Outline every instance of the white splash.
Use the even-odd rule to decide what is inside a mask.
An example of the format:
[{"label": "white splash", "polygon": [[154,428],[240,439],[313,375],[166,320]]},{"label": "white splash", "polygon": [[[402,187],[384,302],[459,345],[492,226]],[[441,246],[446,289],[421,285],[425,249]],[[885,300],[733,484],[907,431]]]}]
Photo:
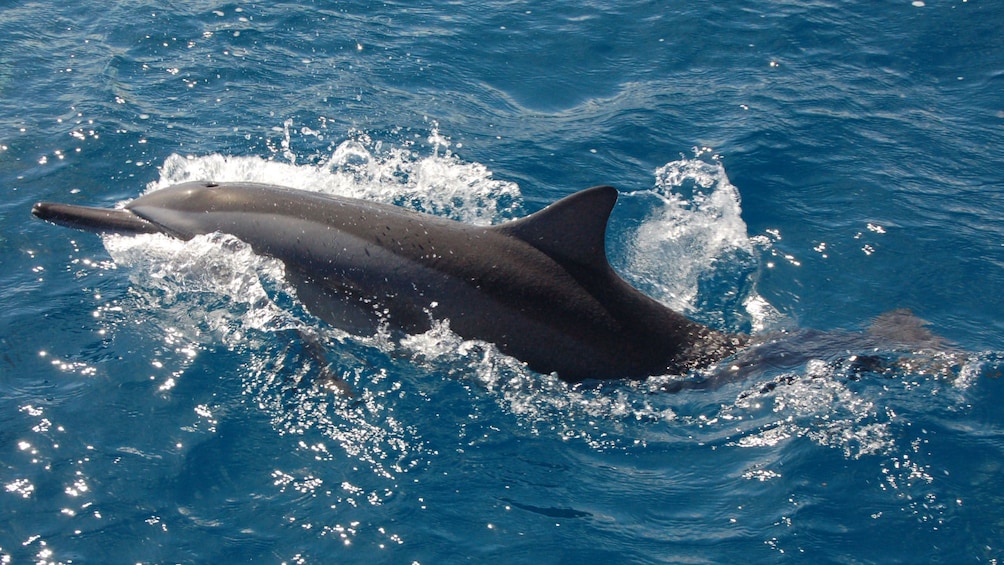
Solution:
[{"label": "white splash", "polygon": [[148,187],[148,192],[183,182],[202,180],[214,180],[218,182],[256,182],[393,204],[466,222],[485,225],[511,218],[516,212],[520,197],[519,188],[513,183],[494,179],[487,167],[478,163],[465,163],[448,151],[421,156],[406,147],[386,147],[362,134],[342,142],[327,157],[315,165],[299,165],[251,156],[192,156],[170,155],[161,168],[161,178]]},{"label": "white splash", "polygon": [[634,194],[651,202],[647,216],[637,227],[629,249],[626,270],[631,278],[672,308],[685,312],[719,328],[735,331],[758,331],[775,325],[780,319],[778,312],[756,293],[754,276],[757,268],[754,243],[747,234],[747,227],[742,218],[739,192],[730,182],[721,162],[713,158],[707,159],[699,149],[694,158],[669,162],[655,171],[655,185],[652,191]]}]

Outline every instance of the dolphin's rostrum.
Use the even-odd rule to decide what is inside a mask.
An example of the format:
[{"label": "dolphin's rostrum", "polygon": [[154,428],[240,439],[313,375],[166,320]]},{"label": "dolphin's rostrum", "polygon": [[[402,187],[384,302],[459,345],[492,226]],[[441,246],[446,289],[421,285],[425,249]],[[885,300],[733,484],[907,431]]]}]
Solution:
[{"label": "dolphin's rostrum", "polygon": [[613,186],[599,186],[573,194],[530,216],[497,226],[475,226],[390,205],[255,183],[221,183],[198,181],[163,188],[129,202],[123,209],[104,209],[40,202],[31,210],[36,217],[63,225],[96,232],[161,233],[183,239],[216,232],[231,234],[249,244],[255,252],[281,260],[300,299],[312,313],[330,324],[356,332],[373,331],[382,323],[409,332],[425,331],[434,319],[449,320],[450,328],[463,338],[487,341],[541,373],[555,372],[564,380],[575,382],[590,379],[637,378],[663,374],[680,374],[715,363],[734,352],[746,338],[722,333],[684,317],[629,285],[609,265],[605,250],[606,222],[618,196]]}]

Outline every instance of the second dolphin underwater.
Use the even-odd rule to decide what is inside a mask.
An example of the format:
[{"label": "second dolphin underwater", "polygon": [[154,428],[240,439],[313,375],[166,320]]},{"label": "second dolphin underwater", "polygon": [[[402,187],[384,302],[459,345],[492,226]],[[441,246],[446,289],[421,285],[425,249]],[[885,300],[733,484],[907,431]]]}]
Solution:
[{"label": "second dolphin underwater", "polygon": [[130,234],[161,233],[185,240],[217,231],[233,235],[259,253],[283,261],[288,279],[309,311],[330,324],[356,333],[374,331],[383,323],[409,333],[425,332],[435,320],[449,320],[450,328],[464,338],[488,341],[539,373],[555,373],[569,383],[592,379],[644,378],[652,375],[681,374],[716,363],[746,344],[746,336],[722,333],[689,319],[633,288],[612,269],[605,253],[606,224],[619,193],[611,186],[598,186],[575,193],[530,216],[495,226],[476,226],[380,203],[262,184],[197,181],[156,190],[115,209],[38,202],[31,212],[43,220],[88,231]]}]

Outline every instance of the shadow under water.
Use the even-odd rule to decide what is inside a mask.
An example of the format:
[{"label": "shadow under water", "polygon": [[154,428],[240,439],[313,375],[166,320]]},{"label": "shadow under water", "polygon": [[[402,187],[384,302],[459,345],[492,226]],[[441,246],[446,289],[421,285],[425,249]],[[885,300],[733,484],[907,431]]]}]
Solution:
[{"label": "shadow under water", "polygon": [[786,380],[790,381],[803,368],[809,372],[854,380],[869,374],[889,377],[909,373],[948,378],[958,375],[968,358],[964,352],[951,346],[946,340],[930,331],[925,321],[917,317],[908,309],[896,309],[877,316],[865,331],[801,329],[775,331],[751,338],[749,345],[721,363],[678,380],[671,380],[660,388],[667,392],[680,392],[686,390],[716,389],[730,383],[747,380],[757,375],[776,375],[760,388],[760,392],[768,392]]}]

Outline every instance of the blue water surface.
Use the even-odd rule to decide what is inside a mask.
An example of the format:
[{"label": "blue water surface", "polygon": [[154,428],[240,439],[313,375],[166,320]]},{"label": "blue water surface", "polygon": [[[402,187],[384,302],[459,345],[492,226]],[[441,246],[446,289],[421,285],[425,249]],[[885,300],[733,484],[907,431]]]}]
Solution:
[{"label": "blue water surface", "polygon": [[[1004,4],[983,0],[867,2],[340,2],[258,3],[196,1],[51,3],[5,0],[0,10],[0,455],[0,561],[60,563],[430,563],[897,562],[1000,563],[1004,553],[1004,168]],[[699,321],[779,342],[738,378],[712,390],[661,391],[679,375],[578,387],[527,370],[487,344],[463,341],[442,325],[417,337],[351,336],[313,319],[286,284],[281,267],[223,236],[182,243],[159,236],[103,237],[51,226],[30,217],[31,204],[40,200],[111,206],[167,184],[199,178],[262,181],[383,201],[476,223],[498,223],[530,213],[581,188],[606,182],[622,190],[607,236],[611,263],[630,282]],[[907,308],[944,341],[886,348],[858,345],[874,319]],[[329,366],[357,391],[351,400],[326,389],[300,335],[304,328],[326,338]],[[856,355],[882,358],[882,366],[855,364]]]}]

